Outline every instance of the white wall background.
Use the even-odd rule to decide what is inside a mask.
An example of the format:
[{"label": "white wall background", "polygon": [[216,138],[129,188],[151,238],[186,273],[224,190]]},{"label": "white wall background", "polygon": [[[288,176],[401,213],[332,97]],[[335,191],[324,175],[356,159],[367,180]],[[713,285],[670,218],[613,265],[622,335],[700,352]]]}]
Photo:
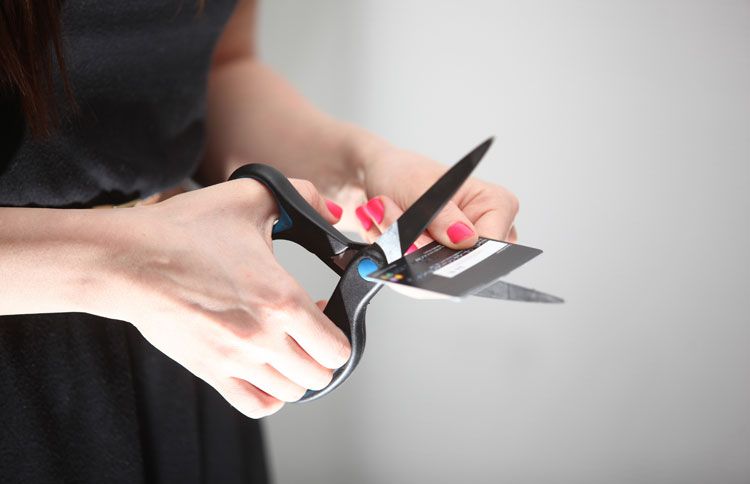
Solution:
[{"label": "white wall background", "polygon": [[[623,0],[495,1],[399,0],[318,1],[268,0],[262,5],[262,52],[272,64],[323,109],[359,123],[401,145],[451,163],[490,133],[498,137],[478,175],[511,188],[522,200],[518,224],[521,241],[547,251],[510,279],[566,297],[564,306],[529,305],[476,299],[461,303],[416,301],[384,289],[369,307],[367,352],[355,376],[331,396],[310,404],[290,405],[266,422],[275,477],[279,483],[604,483],[750,483],[750,114],[750,3],[746,0]],[[336,281],[331,273],[300,249],[280,245],[279,255],[316,297],[325,298]]]}]

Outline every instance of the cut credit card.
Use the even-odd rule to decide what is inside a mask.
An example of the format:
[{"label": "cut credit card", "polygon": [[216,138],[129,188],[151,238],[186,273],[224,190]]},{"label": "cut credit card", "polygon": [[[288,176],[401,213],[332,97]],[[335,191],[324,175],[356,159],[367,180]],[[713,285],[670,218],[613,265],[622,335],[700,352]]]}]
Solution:
[{"label": "cut credit card", "polygon": [[542,253],[540,249],[481,237],[476,245],[468,249],[455,250],[433,242],[367,275],[367,279],[377,282],[411,287],[459,298],[465,297],[476,293]]}]

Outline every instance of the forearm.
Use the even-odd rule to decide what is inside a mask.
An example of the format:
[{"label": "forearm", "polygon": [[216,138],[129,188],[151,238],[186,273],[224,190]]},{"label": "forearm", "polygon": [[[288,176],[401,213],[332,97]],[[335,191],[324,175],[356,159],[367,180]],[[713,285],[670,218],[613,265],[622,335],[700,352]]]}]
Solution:
[{"label": "forearm", "polygon": [[363,162],[374,157],[372,153],[385,149],[388,145],[383,140],[355,126],[337,120],[316,109],[282,78],[251,56],[226,63],[213,69],[209,82],[207,130],[208,140],[206,157],[199,173],[203,181],[213,183],[224,180],[237,167],[247,163],[260,162],[274,165],[288,176],[310,180],[328,195],[336,194],[340,196],[350,188],[361,189],[361,173]]},{"label": "forearm", "polygon": [[19,314],[65,312],[96,312],[102,303],[101,296],[104,260],[109,256],[106,241],[108,226],[103,223],[107,214],[97,210],[62,210],[27,208],[0,208],[0,279],[3,283],[0,295],[0,314]]}]

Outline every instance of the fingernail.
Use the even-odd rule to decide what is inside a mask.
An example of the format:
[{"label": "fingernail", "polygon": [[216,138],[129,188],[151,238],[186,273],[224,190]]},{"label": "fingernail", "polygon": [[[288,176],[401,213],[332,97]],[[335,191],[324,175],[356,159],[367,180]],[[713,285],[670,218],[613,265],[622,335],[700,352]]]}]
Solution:
[{"label": "fingernail", "polygon": [[342,215],[343,211],[342,207],[330,200],[326,199],[325,203],[327,207],[331,214],[333,214],[336,219],[340,219]]},{"label": "fingernail", "polygon": [[417,249],[416,245],[412,244],[407,250],[405,253],[405,255],[407,255],[417,250]]},{"label": "fingernail", "polygon": [[369,214],[376,223],[382,223],[384,216],[384,206],[382,201],[378,198],[373,198],[368,201],[365,207],[365,211]]},{"label": "fingernail", "polygon": [[474,231],[467,226],[467,225],[462,222],[456,222],[450,226],[447,230],[447,234],[450,239],[452,243],[456,244],[474,235]]},{"label": "fingernail", "polygon": [[355,210],[355,214],[359,220],[364,230],[369,230],[372,226],[372,221],[367,214],[364,208],[364,204]]}]

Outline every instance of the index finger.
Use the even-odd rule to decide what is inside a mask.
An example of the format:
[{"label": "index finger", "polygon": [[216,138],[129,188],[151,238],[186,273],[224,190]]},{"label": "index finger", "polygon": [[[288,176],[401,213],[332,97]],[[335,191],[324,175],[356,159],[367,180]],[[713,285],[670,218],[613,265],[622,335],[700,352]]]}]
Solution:
[{"label": "index finger", "polygon": [[498,209],[494,209],[484,213],[479,219],[474,222],[478,234],[483,237],[514,242],[516,239],[514,226],[513,225],[514,215],[510,214]]}]

